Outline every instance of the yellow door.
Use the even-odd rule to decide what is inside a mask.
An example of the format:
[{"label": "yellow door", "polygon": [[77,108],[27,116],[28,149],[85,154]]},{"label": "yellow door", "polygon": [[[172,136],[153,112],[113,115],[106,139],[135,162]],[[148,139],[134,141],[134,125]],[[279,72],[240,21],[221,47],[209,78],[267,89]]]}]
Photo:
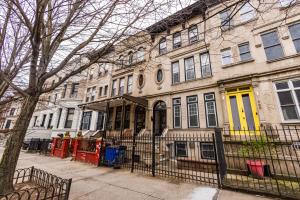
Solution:
[{"label": "yellow door", "polygon": [[256,108],[254,96],[253,92],[253,88],[250,86],[246,86],[248,87],[244,87],[233,89],[227,90],[226,93],[226,100],[227,104],[229,121],[231,133],[237,133],[241,134],[246,133],[253,133],[257,132],[258,134],[259,126],[259,119],[258,114]]}]

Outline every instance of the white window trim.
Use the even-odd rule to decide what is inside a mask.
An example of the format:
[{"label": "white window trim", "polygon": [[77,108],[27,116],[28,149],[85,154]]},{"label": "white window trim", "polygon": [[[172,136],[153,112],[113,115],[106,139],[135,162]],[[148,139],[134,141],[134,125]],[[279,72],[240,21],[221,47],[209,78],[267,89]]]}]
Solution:
[{"label": "white window trim", "polygon": [[[205,112],[207,124],[207,128],[214,128],[218,126],[218,120],[216,108],[216,103],[215,99],[213,100],[208,100],[204,102],[205,104],[205,110],[206,108]],[[214,106],[214,112],[216,124],[216,126],[210,126],[209,123],[208,116],[208,112],[207,103],[210,103],[208,102],[213,102]]]},{"label": "white window trim", "polygon": [[[232,64],[233,63],[232,54],[231,48],[226,48],[228,49],[222,49],[221,52],[221,57],[222,65],[227,65]],[[226,52],[224,51],[229,51],[230,53],[230,63],[227,63],[225,64],[223,60],[223,52]]]},{"label": "white window trim", "polygon": [[[292,83],[293,80],[299,80],[299,78],[293,78],[295,79],[290,79],[279,81],[277,81],[273,82],[273,87],[275,92],[277,104],[277,107],[280,113],[281,121],[284,123],[299,123],[300,121],[300,107],[297,105],[300,105],[300,103],[297,98],[294,90],[295,90]],[[278,92],[282,92],[280,91],[291,91],[292,95],[294,101],[297,101],[293,103],[295,103],[297,112],[298,112],[299,118],[298,120],[285,120],[283,114],[281,107],[280,101],[279,99]],[[276,85],[276,83],[280,83],[281,82],[287,82],[289,87],[290,88],[286,89],[277,90]]]},{"label": "white window trim", "polygon": [[[188,98],[190,97],[187,97],[187,108],[188,114],[187,112],[188,116],[187,114],[188,122],[188,128],[198,128],[200,127],[199,118],[199,110],[198,99],[198,95],[197,97],[197,102],[189,103],[188,102]],[[191,104],[196,104],[197,108],[197,126],[191,126],[190,123],[190,110],[189,105]]]}]

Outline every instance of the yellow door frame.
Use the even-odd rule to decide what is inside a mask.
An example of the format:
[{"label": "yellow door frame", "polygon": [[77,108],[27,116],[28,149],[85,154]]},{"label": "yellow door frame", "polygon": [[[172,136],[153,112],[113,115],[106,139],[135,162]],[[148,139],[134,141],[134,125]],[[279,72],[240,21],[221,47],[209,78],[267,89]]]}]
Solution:
[{"label": "yellow door frame", "polygon": [[[255,134],[253,133],[259,134],[259,130],[260,126],[259,117],[257,112],[254,94],[252,86],[243,86],[245,87],[240,87],[232,89],[226,91],[226,102],[228,113],[230,129],[230,133],[233,134]],[[255,127],[255,131],[250,131],[248,128],[245,110],[244,107],[242,97],[243,94],[248,94],[252,111],[253,118]],[[235,96],[236,98],[238,112],[239,116],[240,124],[240,129],[242,130],[234,130],[234,125],[233,121],[232,112],[230,101],[230,96]]]}]

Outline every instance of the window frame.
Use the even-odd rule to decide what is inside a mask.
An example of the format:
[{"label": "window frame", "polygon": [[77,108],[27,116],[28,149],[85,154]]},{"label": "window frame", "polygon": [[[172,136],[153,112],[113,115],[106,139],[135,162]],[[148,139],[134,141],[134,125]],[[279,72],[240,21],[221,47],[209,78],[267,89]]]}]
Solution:
[{"label": "window frame", "polygon": [[[167,41],[165,37],[164,37],[160,39],[159,42],[159,55],[163,55],[163,54],[167,53]],[[165,48],[161,48],[161,46],[162,42],[163,44],[164,42],[166,47]]]},{"label": "window frame", "polygon": [[280,0],[277,2],[281,5],[279,6],[284,8],[292,5],[296,2],[295,0],[291,0],[288,4],[283,4],[282,2],[284,1]]},{"label": "window frame", "polygon": [[[226,9],[219,13],[220,15],[221,24],[220,24],[222,32],[223,31],[225,31],[233,28],[234,24],[233,17],[235,16],[230,17],[232,16],[230,15],[232,14],[230,8]],[[229,12],[229,13],[226,18],[226,19],[223,19],[222,16],[223,13],[227,13],[225,12]],[[229,17],[230,21],[229,19],[228,21],[227,20],[228,16]],[[223,22],[226,21],[227,21],[226,23]],[[231,20],[230,18],[231,17]]]},{"label": "window frame", "polygon": [[[185,81],[195,80],[196,79],[195,64],[194,60],[194,56],[192,56],[184,59],[184,63],[185,77]],[[192,57],[193,63],[193,68],[194,78],[190,79],[187,79],[187,73],[186,64],[186,60],[191,59]],[[190,68],[189,70],[191,70]]]},{"label": "window frame", "polygon": [[121,96],[125,93],[125,77],[123,77],[119,79],[119,86],[118,95]]},{"label": "window frame", "polygon": [[[292,78],[294,79],[290,79],[278,81],[273,82],[273,86],[275,93],[277,101],[277,106],[280,111],[280,114],[282,122],[283,122],[294,123],[292,122],[298,123],[300,120],[300,102],[297,98],[297,96],[295,92],[295,90],[300,90],[300,87],[294,87],[292,82],[296,80],[300,80],[300,78]],[[284,92],[286,91],[290,91],[291,93],[292,99],[296,108],[296,113],[298,117],[298,119],[294,119],[288,120],[290,119],[285,119],[283,114],[282,107],[278,94],[278,92]],[[288,84],[288,88],[286,89],[277,89],[276,84],[279,83],[284,83],[282,82],[287,82]]]},{"label": "window frame", "polygon": [[[127,78],[127,94],[132,94],[133,90],[133,75],[129,75]],[[128,89],[131,88],[130,90]]]},{"label": "window frame", "polygon": [[[224,48],[226,49],[222,49],[221,52],[221,57],[222,65],[224,66],[229,65],[233,63],[233,60],[231,48]],[[230,52],[230,59],[230,63],[224,63],[224,59],[223,52],[227,52],[226,51]],[[228,57],[229,57],[229,56],[225,56]]]},{"label": "window frame", "polygon": [[[80,130],[90,130],[90,127],[92,119],[92,111],[87,111],[82,113],[82,117],[81,121]],[[84,120],[86,116],[88,120],[88,122],[86,123],[84,123]],[[87,125],[87,129],[83,129],[83,124]]]},{"label": "window frame", "polygon": [[[180,83],[180,66],[179,61],[175,61],[171,63],[171,69],[172,71],[171,70],[172,76],[172,84]],[[174,80],[174,64],[177,63],[178,63],[178,81],[174,82],[175,78]]]},{"label": "window frame", "polygon": [[[180,97],[178,98],[174,98],[172,99],[173,115],[173,128],[176,129],[180,129],[182,126],[182,118],[181,103],[181,99]],[[175,126],[175,120],[176,122],[175,117],[176,117],[175,114],[175,107],[176,107],[179,106],[179,126]],[[180,100],[180,102],[179,103],[175,103],[176,100]]]},{"label": "window frame", "polygon": [[[187,111],[187,118],[188,128],[198,128],[200,127],[199,116],[199,109],[198,100],[198,96],[196,95],[191,95],[193,96],[188,96],[186,97]],[[195,104],[197,107],[197,116],[196,114],[197,118],[197,126],[191,126],[190,123],[190,111],[189,104]],[[196,101],[191,103],[189,102],[189,98],[193,98],[191,97],[196,97],[197,99]]]},{"label": "window frame", "polygon": [[[175,156],[178,157],[188,157],[188,145],[187,141],[175,141],[174,144]],[[185,154],[183,155],[178,155],[177,149],[178,150],[177,144],[185,144]]]},{"label": "window frame", "polygon": [[79,89],[79,83],[72,83],[70,95],[70,98],[75,97],[77,97]]},{"label": "window frame", "polygon": [[[216,101],[216,97],[214,92],[209,92],[211,93],[205,93],[203,94],[204,100],[205,113],[206,123],[207,128],[213,128],[218,127],[218,117],[217,110]],[[216,124],[215,126],[211,126],[209,125],[208,114],[207,103],[209,102],[213,102],[214,104],[214,108],[215,108],[214,112]],[[206,97],[208,95],[213,95],[214,98],[210,100],[207,100]]]},{"label": "window frame", "polygon": [[[201,159],[212,160],[216,160],[215,150],[215,146],[213,142],[200,142],[200,147]],[[209,150],[204,150],[207,152],[213,152],[214,154],[214,156],[212,157],[208,157],[204,156],[203,151],[203,147],[204,143],[205,145],[209,145],[208,144],[213,146],[213,151]]]},{"label": "window frame", "polygon": [[[75,112],[75,108],[67,108],[67,112],[64,128],[66,128],[71,129],[73,124]],[[69,120],[68,119],[70,114],[74,115],[72,116],[72,120]],[[71,121],[70,126],[69,128],[69,126],[67,127],[68,120],[69,121]],[[73,113],[70,113],[71,110]]]},{"label": "window frame", "polygon": [[[238,46],[240,61],[244,62],[242,61],[248,61],[253,59],[252,56],[250,48],[250,43],[249,42],[246,42],[238,44]],[[244,46],[247,45],[248,45],[248,51],[246,52],[242,52],[240,51],[240,47]],[[241,55],[243,55],[248,54],[249,52],[250,57],[247,59],[242,59]]]},{"label": "window frame", "polygon": [[[255,10],[252,5],[248,2],[246,2],[242,7],[240,10],[239,15],[240,13],[240,20],[243,24],[243,22],[247,22],[255,18],[255,14],[256,14]],[[243,19],[243,15],[244,16],[250,13],[253,12],[253,14],[252,18]],[[247,10],[243,12],[242,12],[243,10],[242,9],[247,5],[251,6],[249,7],[253,9],[250,10]]]},{"label": "window frame", "polygon": [[[198,41],[199,39],[198,33],[199,35],[198,31],[198,27],[197,24],[193,24],[195,25],[191,25],[188,30],[188,36],[189,44],[192,44]],[[196,36],[190,37],[190,33],[194,30],[196,30]],[[192,39],[195,38],[197,39]]]},{"label": "window frame", "polygon": [[[260,35],[262,42],[263,47],[265,52],[265,54],[267,61],[270,61],[282,58],[285,56],[284,50],[282,44],[280,40],[280,38],[278,34],[278,31],[276,30],[270,30],[270,31],[262,33]],[[278,43],[274,45],[274,44],[269,46],[265,46],[263,40],[263,36],[269,34],[274,33],[272,32],[276,33],[277,39],[278,39]],[[272,48],[278,46],[280,46],[282,52],[282,56],[280,57],[269,59],[267,53],[266,54],[266,49]],[[274,40],[273,38],[272,40]]]},{"label": "window frame", "polygon": [[111,96],[113,97],[117,95],[117,79],[116,79],[112,81],[112,87]]},{"label": "window frame", "polygon": [[[173,34],[173,49],[176,49],[181,47],[182,45],[181,32],[177,32]],[[175,39],[178,38],[179,38],[179,42],[176,42],[175,44]]]},{"label": "window frame", "polygon": [[[298,22],[290,24],[288,27],[290,35],[294,45],[295,49],[297,53],[300,53],[300,36],[296,38],[293,38],[292,32],[291,31],[291,27],[295,26],[299,26],[300,28],[300,23],[298,20]],[[295,41],[299,41],[299,45],[298,50],[295,44]]]},{"label": "window frame", "polygon": [[[205,51],[207,52],[203,52],[199,54],[200,61],[200,65],[201,77],[204,78],[210,77],[212,76],[212,72],[211,61],[209,51]],[[209,65],[210,75],[204,76],[203,75],[203,69],[201,56],[207,54],[208,59],[209,61]]]}]

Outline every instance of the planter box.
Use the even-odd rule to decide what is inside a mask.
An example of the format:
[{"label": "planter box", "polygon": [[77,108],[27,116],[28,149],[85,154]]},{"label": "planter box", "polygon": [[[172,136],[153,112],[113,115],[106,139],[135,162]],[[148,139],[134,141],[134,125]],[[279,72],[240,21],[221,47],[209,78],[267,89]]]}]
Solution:
[{"label": "planter box", "polygon": [[69,153],[69,150],[70,138],[53,138],[52,142],[51,155],[55,157],[59,157],[63,159],[64,158],[68,157]]}]

